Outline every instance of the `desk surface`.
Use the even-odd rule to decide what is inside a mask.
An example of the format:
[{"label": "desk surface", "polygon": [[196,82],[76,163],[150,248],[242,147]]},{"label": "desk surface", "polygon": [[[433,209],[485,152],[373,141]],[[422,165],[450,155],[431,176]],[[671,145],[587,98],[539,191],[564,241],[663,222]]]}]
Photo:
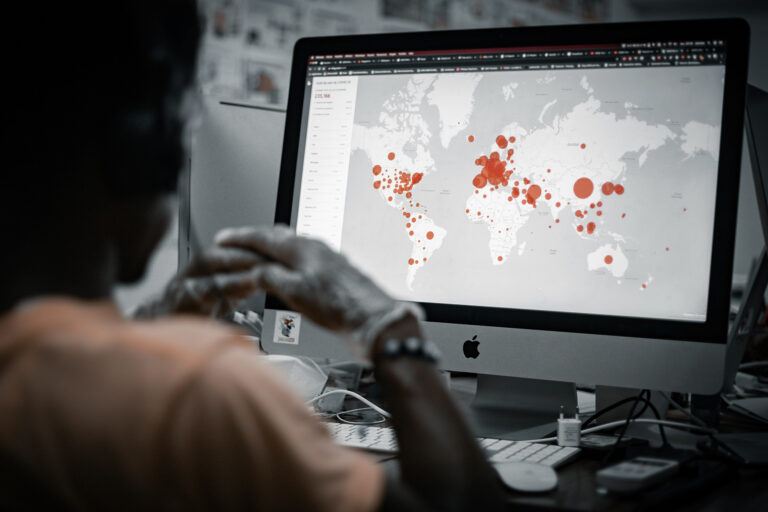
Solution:
[{"label": "desk surface", "polygon": [[[538,495],[515,493],[509,493],[509,502],[513,510],[555,510],[600,511],[606,510],[629,511],[644,508],[640,498],[623,498],[598,492],[594,474],[602,466],[598,460],[579,460],[557,471],[559,478],[558,488],[550,493]],[[768,468],[760,471],[742,470],[728,478],[722,480],[719,485],[712,485],[707,492],[693,492],[697,499],[686,498],[675,504],[675,511],[713,511],[758,510],[763,509],[768,501],[768,490],[765,484],[768,479]],[[662,504],[658,504],[657,509],[666,509]],[[671,505],[668,501],[663,505]],[[654,504],[646,507],[653,508]]]},{"label": "desk surface", "polygon": [[[522,511],[546,511],[550,510],[589,511],[632,511],[650,509],[658,511],[667,510],[673,505],[675,511],[708,512],[722,511],[726,512],[764,510],[768,499],[768,468],[756,470],[742,469],[714,484],[706,486],[706,491],[695,491],[686,494],[686,498],[677,501],[667,500],[660,503],[644,503],[640,497],[622,497],[599,492],[595,479],[595,473],[602,466],[598,460],[580,459],[558,470],[559,481],[556,489],[550,492],[539,494],[520,493],[509,491],[507,495],[509,510]],[[392,471],[397,472],[397,459],[390,456],[382,457],[380,461]],[[689,497],[696,496],[695,500]]]},{"label": "desk surface", "polygon": [[[623,497],[599,492],[595,475],[602,466],[601,462],[584,455],[575,461],[557,470],[559,481],[557,489],[547,493],[533,494],[508,492],[508,502],[510,510],[628,511],[653,509],[657,511],[668,510],[672,504],[675,511],[695,511],[699,512],[720,511],[732,512],[744,510],[765,510],[768,502],[768,468],[729,470],[721,474],[711,482],[685,493],[685,497],[676,502],[669,498],[660,503],[644,503],[641,497]],[[678,476],[668,482],[679,486],[692,485],[698,480],[692,477]],[[391,456],[381,457],[382,464],[397,472],[397,460]],[[454,388],[451,392],[460,403],[466,399],[462,392]],[[711,469],[706,465],[702,462],[703,469]]]}]

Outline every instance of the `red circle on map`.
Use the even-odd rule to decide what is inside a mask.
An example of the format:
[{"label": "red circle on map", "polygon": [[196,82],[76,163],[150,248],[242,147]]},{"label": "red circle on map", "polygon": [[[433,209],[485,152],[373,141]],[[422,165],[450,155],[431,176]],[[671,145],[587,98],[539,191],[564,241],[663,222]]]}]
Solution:
[{"label": "red circle on map", "polygon": [[487,181],[486,177],[481,174],[479,174],[474,177],[472,184],[477,188],[482,188],[486,186],[487,182]]},{"label": "red circle on map", "polygon": [[428,231],[426,235],[426,238],[430,240],[434,238],[434,233],[432,231]]},{"label": "red circle on map", "polygon": [[506,137],[502,135],[498,135],[496,139],[496,143],[498,147],[502,149],[506,148],[508,143]]},{"label": "red circle on map", "polygon": [[579,199],[584,199],[590,196],[594,190],[594,186],[592,180],[586,177],[582,177],[577,180],[574,185],[574,193]]},{"label": "red circle on map", "polygon": [[395,158],[395,154],[394,152],[390,152],[387,157],[389,160],[393,160]]},{"label": "red circle on map", "polygon": [[613,261],[613,257],[610,255],[606,255],[604,259],[604,262],[607,264],[611,264]]}]

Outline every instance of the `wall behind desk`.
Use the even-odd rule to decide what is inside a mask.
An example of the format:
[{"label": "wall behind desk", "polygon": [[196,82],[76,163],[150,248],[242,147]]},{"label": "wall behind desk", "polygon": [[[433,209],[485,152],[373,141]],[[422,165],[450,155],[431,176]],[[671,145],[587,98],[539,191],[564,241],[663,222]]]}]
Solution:
[{"label": "wall behind desk", "polygon": [[[225,227],[263,225],[273,225],[280,164],[285,114],[279,110],[238,104],[207,97],[205,101],[202,124],[192,143],[189,172],[182,178],[187,193],[181,195],[179,231],[179,267],[183,268],[199,252],[212,244],[216,232]],[[263,302],[263,295],[254,299],[254,308]]]}]

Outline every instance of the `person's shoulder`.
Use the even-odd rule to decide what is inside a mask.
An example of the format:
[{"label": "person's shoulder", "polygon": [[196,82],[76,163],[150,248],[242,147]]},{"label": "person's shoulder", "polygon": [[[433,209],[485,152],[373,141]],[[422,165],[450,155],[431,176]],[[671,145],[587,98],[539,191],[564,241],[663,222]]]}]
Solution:
[{"label": "person's shoulder", "polygon": [[0,331],[8,342],[20,348],[15,353],[62,351],[72,356],[85,356],[89,359],[122,358],[126,364],[144,359],[155,359],[159,362],[191,362],[206,358],[222,348],[248,343],[239,330],[214,321],[189,315],[150,320],[133,320],[122,317],[116,305],[110,301],[87,302],[64,298],[50,298],[23,305],[0,319]]},{"label": "person's shoulder", "polygon": [[167,317],[149,320],[126,320],[115,333],[120,341],[133,345],[137,349],[168,351],[180,350],[193,354],[203,356],[227,347],[236,346],[247,346],[249,342],[244,336],[244,332],[232,326],[228,326],[216,321],[190,315],[176,315]]}]

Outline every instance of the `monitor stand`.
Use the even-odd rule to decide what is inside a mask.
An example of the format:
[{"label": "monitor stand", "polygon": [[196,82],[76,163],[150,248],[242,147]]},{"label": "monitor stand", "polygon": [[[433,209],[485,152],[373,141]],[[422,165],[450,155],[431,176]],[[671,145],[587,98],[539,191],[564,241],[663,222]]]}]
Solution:
[{"label": "monitor stand", "polygon": [[478,375],[476,388],[473,400],[467,409],[467,415],[477,436],[516,440],[539,439],[556,431],[560,407],[563,406],[567,414],[573,415],[576,409],[577,401],[575,384],[571,383],[489,375]]}]

